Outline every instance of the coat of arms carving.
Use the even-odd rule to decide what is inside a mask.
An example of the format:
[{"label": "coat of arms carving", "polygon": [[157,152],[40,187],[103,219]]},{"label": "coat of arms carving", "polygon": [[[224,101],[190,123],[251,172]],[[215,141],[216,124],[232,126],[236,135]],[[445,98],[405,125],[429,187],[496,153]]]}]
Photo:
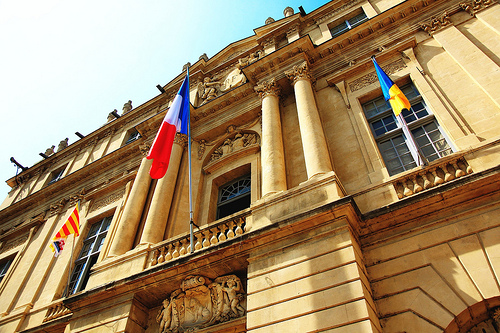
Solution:
[{"label": "coat of arms carving", "polygon": [[245,294],[240,279],[235,275],[228,275],[216,278],[214,281],[202,276],[188,276],[182,281],[180,289],[175,290],[162,302],[162,306],[157,315],[156,320],[159,324],[159,333],[172,333],[193,332],[197,329],[224,322],[245,315],[245,310],[244,306]]}]

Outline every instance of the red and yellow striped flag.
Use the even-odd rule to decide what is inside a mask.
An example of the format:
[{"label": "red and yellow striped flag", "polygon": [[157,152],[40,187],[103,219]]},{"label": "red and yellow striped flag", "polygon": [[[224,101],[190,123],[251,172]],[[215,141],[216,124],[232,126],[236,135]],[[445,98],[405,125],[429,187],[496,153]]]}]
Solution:
[{"label": "red and yellow striped flag", "polygon": [[54,253],[56,257],[59,255],[62,250],[64,245],[64,241],[67,237],[67,236],[71,234],[75,234],[75,237],[79,235],[79,207],[78,202],[70,215],[67,220],[58,232],[54,237],[49,246]]},{"label": "red and yellow striped flag", "polygon": [[59,231],[55,236],[54,239],[65,238],[69,235],[71,234],[75,234],[75,236],[79,236],[79,210],[78,203],[77,203],[74,210],[73,211]]}]

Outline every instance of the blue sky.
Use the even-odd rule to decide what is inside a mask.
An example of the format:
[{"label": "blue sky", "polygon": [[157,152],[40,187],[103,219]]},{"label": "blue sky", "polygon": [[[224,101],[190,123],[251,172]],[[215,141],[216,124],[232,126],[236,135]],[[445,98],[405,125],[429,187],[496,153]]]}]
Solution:
[{"label": "blue sky", "polygon": [[299,5],[308,13],[328,2],[299,0],[212,1],[190,0],[181,1],[159,0],[0,0],[0,113],[2,128],[0,132],[0,201],[6,197],[11,188],[4,182],[15,175],[17,167],[9,161],[11,156],[27,168],[42,160],[39,154],[67,137],[70,145],[78,140],[76,130],[85,135],[104,125],[109,112],[116,108],[120,113],[124,103],[130,99],[135,107],[158,95],[157,84],[164,85],[180,73],[184,64],[188,62],[195,63],[203,52],[211,57],[230,43],[252,35],[253,29],[263,25],[267,17],[282,18],[284,7],[291,6],[297,14]]}]

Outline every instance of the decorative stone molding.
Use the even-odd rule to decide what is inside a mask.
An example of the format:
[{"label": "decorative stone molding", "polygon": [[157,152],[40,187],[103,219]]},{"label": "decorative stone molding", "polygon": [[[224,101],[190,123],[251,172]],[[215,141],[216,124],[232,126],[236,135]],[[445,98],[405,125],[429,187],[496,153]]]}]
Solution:
[{"label": "decorative stone molding", "polygon": [[262,82],[255,87],[254,88],[255,92],[259,94],[260,98],[262,99],[269,95],[277,96],[278,97],[281,92],[281,88],[277,83],[274,77],[270,79],[270,80]]},{"label": "decorative stone molding", "polygon": [[276,39],[273,35],[273,37],[268,38],[261,43],[261,46],[265,49],[269,47],[275,46],[276,44]]},{"label": "decorative stone molding", "polygon": [[139,145],[140,153],[145,157],[147,156],[151,147],[151,144],[149,143],[144,143]]},{"label": "decorative stone molding", "polygon": [[350,1],[349,1],[328,14],[322,17],[316,21],[316,25],[319,25],[326,21],[327,21],[332,18],[336,15],[341,12],[345,12],[345,10],[352,7],[361,1],[362,0],[352,0]]},{"label": "decorative stone molding", "polygon": [[445,183],[473,172],[471,168],[463,157],[459,157],[434,165],[421,171],[415,172],[404,176],[393,181],[393,186],[399,199],[410,196],[423,190]]},{"label": "decorative stone molding", "polygon": [[260,138],[257,134],[253,133],[249,133],[237,132],[233,138],[228,138],[218,147],[214,150],[210,158],[210,162],[215,161],[232,153],[239,150],[251,145],[259,144]]},{"label": "decorative stone molding", "polygon": [[48,217],[51,217],[58,214],[62,213],[67,201],[66,199],[62,199],[57,203],[55,204],[50,206],[49,210]]},{"label": "decorative stone molding", "polygon": [[288,38],[292,35],[299,32],[299,24],[296,24],[294,25],[287,30],[286,34],[287,38]]},{"label": "decorative stone molding", "polygon": [[[197,251],[210,247],[215,246],[223,242],[243,235],[246,231],[246,217],[251,214],[247,209],[240,214],[229,219],[224,219],[217,223],[213,223],[202,227],[194,234],[195,241],[194,250]],[[186,235],[181,237],[171,239],[152,248],[149,253],[149,267],[155,266],[164,262],[172,261],[191,252],[190,244],[190,235]]]},{"label": "decorative stone molding", "polygon": [[76,205],[76,204],[78,201],[82,201],[84,198],[84,196],[86,193],[85,189],[82,189],[81,191],[74,195],[70,197],[69,202],[69,203],[71,206]]},{"label": "decorative stone molding", "polygon": [[26,234],[9,241],[4,243],[0,243],[0,253],[3,253],[10,250],[23,244],[28,240],[29,234],[30,233],[26,233]]},{"label": "decorative stone molding", "polygon": [[206,141],[207,140],[201,139],[199,143],[198,150],[198,160],[201,160],[205,152],[207,143]]},{"label": "decorative stone molding", "polygon": [[123,197],[125,193],[125,188],[120,189],[120,190],[110,194],[106,197],[95,201],[92,205],[89,211],[89,213],[96,211],[113,203],[123,198]]},{"label": "decorative stone molding", "polygon": [[44,323],[64,316],[72,313],[71,310],[64,306],[65,305],[61,302],[58,303],[53,305],[49,307],[42,322]]},{"label": "decorative stone molding", "polygon": [[229,275],[218,277],[213,281],[206,277],[189,275],[181,283],[180,288],[175,290],[162,302],[162,306],[157,315],[156,320],[159,324],[159,333],[189,332],[194,332],[195,330],[221,323],[243,316],[245,313],[244,303],[246,296],[240,279],[235,275]]},{"label": "decorative stone molding", "polygon": [[293,66],[292,70],[285,71],[285,75],[294,83],[291,84],[295,84],[297,81],[302,79],[311,80],[312,78],[307,61],[304,61],[302,64]]},{"label": "decorative stone molding", "polygon": [[430,22],[422,23],[420,25],[422,29],[430,35],[431,35],[435,32],[451,24],[453,24],[452,23],[449,16],[447,12],[442,13],[439,17],[433,18]]},{"label": "decorative stone molding", "polygon": [[[374,71],[349,83],[349,87],[352,92],[359,90],[373,83],[378,82],[378,78],[375,71]],[[403,59],[398,59],[398,60],[387,65],[381,68],[389,75],[393,74],[407,67]]]},{"label": "decorative stone molding", "polygon": [[240,69],[255,62],[263,57],[264,57],[264,51],[262,50],[258,50],[254,52],[249,54],[250,55],[238,59],[238,64],[235,66]]},{"label": "decorative stone molding", "polygon": [[496,3],[492,0],[473,0],[467,3],[460,3],[461,8],[472,16],[475,16],[476,13]]}]

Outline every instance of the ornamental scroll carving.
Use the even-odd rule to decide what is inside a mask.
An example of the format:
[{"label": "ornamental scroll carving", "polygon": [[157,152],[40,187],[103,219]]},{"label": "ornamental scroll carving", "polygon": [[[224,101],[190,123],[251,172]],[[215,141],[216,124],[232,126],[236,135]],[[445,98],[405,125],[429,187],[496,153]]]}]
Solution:
[{"label": "ornamental scroll carving", "polygon": [[162,301],[162,306],[157,315],[156,320],[159,325],[158,333],[173,333],[192,332],[198,329],[224,322],[243,316],[245,312],[244,306],[246,297],[240,279],[235,275],[227,275],[216,278],[214,281],[202,276],[188,276],[183,280],[179,289],[175,290],[166,298]]},{"label": "ornamental scroll carving", "polygon": [[[351,92],[359,90],[375,82],[379,82],[377,77],[376,72],[372,72],[368,74],[351,82],[349,85]],[[381,68],[389,75],[393,74],[407,67],[403,60],[401,59],[389,64]]]},{"label": "ornamental scroll carving", "polygon": [[275,78],[271,78],[270,80],[266,81],[264,81],[255,87],[254,88],[255,92],[258,93],[261,98],[262,99],[269,95],[279,96],[280,92],[281,92],[281,88],[276,82]]},{"label": "ornamental scroll carving", "polygon": [[295,84],[298,80],[303,79],[311,80],[312,76],[310,72],[309,67],[307,61],[305,61],[299,65],[295,65],[291,70],[285,71],[285,75]]},{"label": "ornamental scroll carving", "polygon": [[460,3],[461,8],[472,16],[475,16],[475,13],[496,3],[492,0],[474,0],[468,3]]},{"label": "ornamental scroll carving", "polygon": [[439,17],[437,17],[431,20],[430,22],[426,23],[422,23],[420,24],[422,29],[430,35],[440,29],[452,24],[452,23],[449,16],[447,12],[445,12]]},{"label": "ornamental scroll carving", "polygon": [[254,133],[249,133],[237,132],[233,138],[227,138],[220,146],[215,149],[210,158],[210,162],[215,161],[234,152],[249,146],[253,144],[258,144],[260,140],[259,136]]}]

